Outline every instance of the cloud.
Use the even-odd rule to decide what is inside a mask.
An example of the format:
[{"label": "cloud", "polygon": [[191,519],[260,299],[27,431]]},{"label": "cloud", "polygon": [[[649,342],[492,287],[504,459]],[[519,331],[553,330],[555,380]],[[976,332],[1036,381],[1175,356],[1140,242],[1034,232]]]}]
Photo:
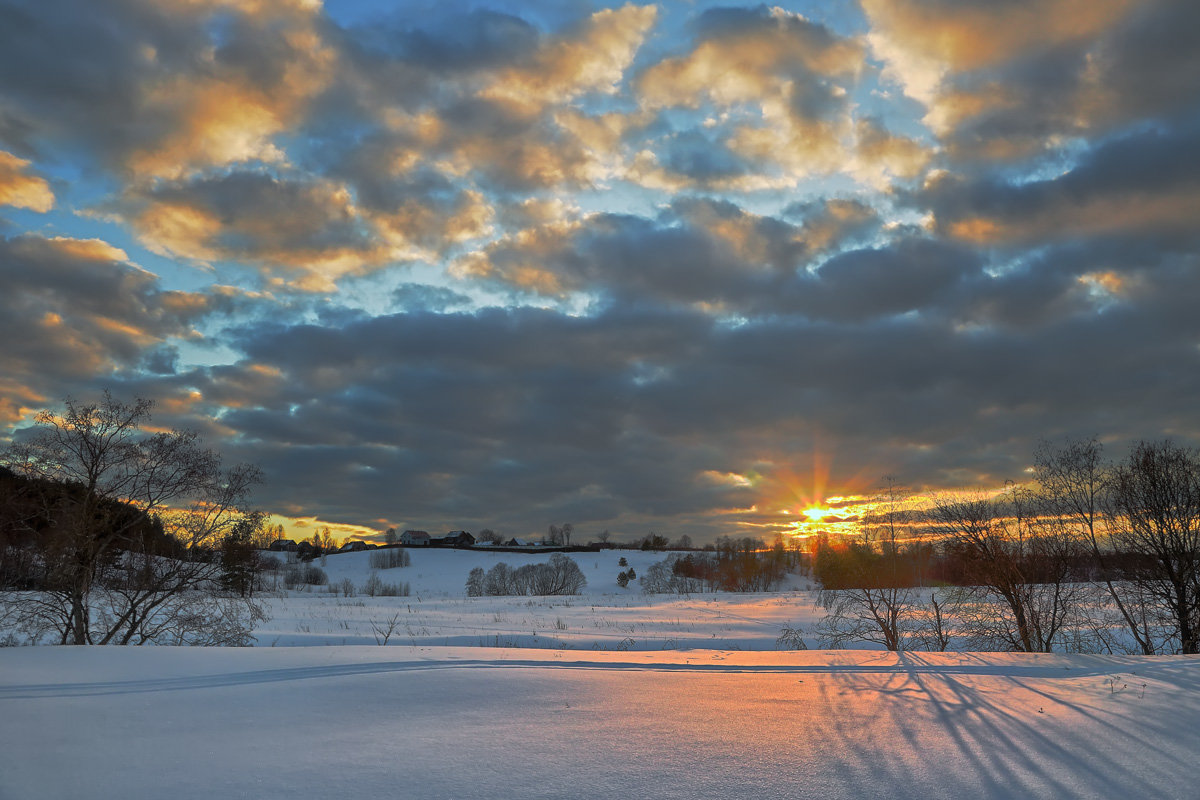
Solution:
[{"label": "cloud", "polygon": [[29,209],[43,213],[53,209],[55,202],[55,198],[48,182],[44,179],[27,171],[31,162],[4,151],[0,151],[0,204]]},{"label": "cloud", "polygon": [[562,298],[574,292],[599,292],[622,302],[638,303],[647,300],[719,308],[740,307],[771,278],[790,268],[803,249],[790,224],[745,213],[734,206],[697,200],[678,203],[667,216],[657,221],[629,215],[594,214],[575,221],[549,224],[505,237],[461,259],[455,266],[456,275],[490,281],[520,291]]},{"label": "cloud", "polygon": [[409,311],[429,311],[442,312],[452,307],[470,305],[472,299],[468,296],[444,287],[410,283],[405,283],[395,289],[392,294],[392,298],[395,304]]},{"label": "cloud", "polygon": [[206,168],[253,161],[281,161],[286,157],[275,139],[301,120],[310,101],[325,88],[336,58],[319,31],[319,6],[305,3],[131,2],[102,8],[93,3],[62,0],[54,14],[32,14],[20,8],[5,10],[0,26],[8,32],[0,61],[0,82],[6,98],[4,115],[37,134],[38,146],[82,146],[94,152],[108,166],[135,178],[180,178]]},{"label": "cloud", "polygon": [[354,153],[337,171],[355,189],[356,208],[378,234],[399,254],[415,257],[435,258],[454,245],[491,234],[494,211],[492,205],[479,190],[467,187],[428,167],[388,166],[387,148],[364,147]]},{"label": "cloud", "polygon": [[[1015,318],[969,327],[947,310],[981,309],[975,300],[1036,298],[1042,289],[1011,276],[987,276],[969,255],[935,243],[905,240],[890,249],[851,251],[829,260],[816,275],[825,294],[812,298],[813,313],[759,315],[732,326],[706,313],[644,301],[636,308],[614,304],[585,317],[528,308],[445,314],[423,312],[341,318],[337,324],[290,323],[280,318],[245,325],[226,339],[243,355],[238,363],[170,377],[170,384],[197,387],[194,415],[218,409],[228,455],[262,462],[271,477],[259,501],[280,508],[300,497],[317,498],[329,517],[366,525],[379,518],[435,526],[488,526],[516,533],[541,530],[550,519],[637,533],[686,523],[692,534],[707,537],[778,517],[728,514],[729,509],[774,504],[781,476],[803,472],[813,453],[834,446],[829,486],[868,489],[885,472],[937,486],[998,482],[1022,474],[1033,431],[1049,437],[1102,431],[1115,442],[1189,425],[1199,373],[1180,366],[1194,362],[1200,327],[1187,307],[1197,288],[1195,259],[1160,263],[1139,278],[1136,302],[1041,309],[1037,326]],[[765,476],[734,487],[711,480],[711,473]]]},{"label": "cloud", "polygon": [[516,108],[525,113],[535,113],[548,105],[558,105],[587,92],[614,93],[657,15],[654,5],[638,6],[628,4],[618,9],[603,9],[594,13],[575,30],[542,42],[522,63],[499,71],[488,85],[480,91],[480,96]]},{"label": "cloud", "polygon": [[[635,84],[641,105],[651,109],[678,107],[698,109],[708,102],[719,109],[736,112],[723,145],[739,159],[754,166],[756,173],[773,168],[784,173],[773,180],[743,180],[749,189],[837,170],[845,154],[844,138],[847,131],[846,83],[853,82],[862,68],[864,51],[861,42],[839,37],[825,27],[788,12],[763,7],[756,10],[726,10],[705,13],[698,22],[699,39],[686,55],[665,59],[643,70]],[[641,173],[656,176],[648,155],[642,155]],[[726,159],[727,170],[746,171],[732,159]],[[688,174],[669,161],[661,166],[679,173]]]},{"label": "cloud", "polygon": [[1141,232],[1167,234],[1191,231],[1200,209],[1200,153],[1195,125],[1169,132],[1147,131],[1113,139],[1085,154],[1073,168],[1055,177],[1014,184],[1001,177],[973,177],[944,173],[934,176],[913,197],[917,204],[932,211],[937,229],[952,238],[981,245],[1035,245],[1064,240]]},{"label": "cloud", "polygon": [[1092,37],[1109,28],[1135,6],[1135,0],[1051,0],[1045,3],[1022,0],[1007,3],[973,2],[948,2],[944,0],[863,0],[862,5],[872,27],[871,42],[894,66],[919,99],[932,87],[927,76],[906,74],[905,68],[916,69],[918,65],[907,62],[905,58],[931,62],[935,69],[967,71],[989,67],[1032,51]]},{"label": "cloud", "polygon": [[[775,97],[788,90],[780,81],[819,82],[824,78],[853,75],[860,69],[863,54],[861,45],[851,40],[841,39],[823,26],[809,21],[797,14],[762,7],[756,10],[726,10],[717,15],[710,12],[699,21],[700,38],[693,49],[684,56],[665,59],[645,70],[637,79],[636,86],[640,100],[651,107],[697,106],[706,99],[726,108],[743,103],[758,104],[766,97]],[[818,107],[825,102],[818,93],[811,101]],[[799,91],[811,91],[810,87],[801,86]],[[796,110],[806,110],[801,102]]]},{"label": "cloud", "polygon": [[802,219],[801,236],[809,251],[815,255],[838,249],[844,244],[854,241],[877,230],[883,222],[876,210],[862,201],[849,198],[834,198],[829,199],[792,203],[781,212],[784,218]]},{"label": "cloud", "polygon": [[214,308],[214,302],[202,295],[161,290],[157,277],[129,263],[126,253],[102,241],[28,235],[0,239],[0,270],[5,288],[0,299],[0,337],[6,342],[0,362],[0,420],[9,425],[38,404],[58,399],[86,375],[98,381],[120,369],[136,365],[146,351],[169,339],[194,337],[192,324]]},{"label": "cloud", "polygon": [[130,193],[115,204],[115,209],[133,228],[148,248],[165,255],[201,262],[231,261],[258,266],[269,276],[271,286],[309,291],[330,291],[339,277],[362,274],[402,255],[377,235],[370,221],[363,216],[346,189],[332,182],[302,178],[288,180],[257,172],[230,172],[222,176],[159,184],[153,188]]},{"label": "cloud", "polygon": [[[846,306],[845,301],[827,296],[829,292],[866,295],[871,286],[834,288],[806,271],[823,257],[851,244],[880,225],[877,212],[856,201],[834,200],[791,208],[790,215],[804,218],[800,225],[781,218],[751,213],[732,203],[696,198],[679,198],[656,219],[614,214],[592,214],[576,220],[546,224],[505,236],[459,259],[453,272],[460,277],[485,280],[523,292],[562,298],[577,292],[593,293],[621,303],[654,302],[685,305],[717,314],[800,312],[820,316]],[[936,269],[940,261],[935,257],[927,269]],[[824,275],[841,274],[836,267]],[[919,257],[936,256],[932,249]],[[911,264],[907,252],[901,262]],[[899,290],[894,298],[907,296]]]},{"label": "cloud", "polygon": [[848,251],[832,257],[821,265],[814,278],[803,280],[793,290],[796,296],[790,303],[810,317],[844,322],[865,321],[913,312],[938,315],[955,289],[981,272],[983,263],[977,253],[934,240],[919,238],[903,238],[883,248]]},{"label": "cloud", "polygon": [[873,28],[869,40],[908,93],[926,105],[925,121],[943,139],[948,153],[965,161],[1016,161],[1060,148],[1072,137],[1093,137],[1144,117],[1173,116],[1182,106],[1195,102],[1200,60],[1195,54],[1200,43],[1200,11],[1194,4],[1172,0],[1107,0],[1098,3],[1061,0],[1045,3],[949,3],[906,0],[897,3],[868,0],[863,5]]},{"label": "cloud", "polygon": [[[520,18],[481,10],[446,20],[398,18],[374,30],[349,29],[329,38],[337,44],[344,69],[320,102],[327,111],[353,123],[345,130],[366,129],[369,134],[347,136],[339,129],[321,131],[332,145],[333,157],[315,155],[368,194],[380,183],[426,181],[435,174],[457,186],[461,197],[470,200],[473,235],[486,234],[489,220],[479,213],[493,200],[479,197],[495,192],[504,197],[547,189],[588,187],[620,171],[621,135],[632,122],[629,113],[594,113],[586,101],[614,93],[656,18],[655,7],[626,6],[599,10],[558,31],[544,33]],[[415,226],[402,219],[399,234],[413,239]]]},{"label": "cloud", "polygon": [[855,163],[848,169],[858,175],[863,182],[884,189],[888,188],[895,179],[911,179],[920,175],[934,155],[932,148],[913,139],[893,134],[878,120],[864,117],[855,121]]},{"label": "cloud", "polygon": [[[786,526],[781,505],[798,502],[811,463],[832,461],[827,484],[843,493],[867,489],[885,472],[917,485],[950,486],[1020,477],[1034,436],[1195,437],[1198,270],[1200,6],[1179,0],[864,1],[865,18],[831,15],[827,25],[772,7],[707,9],[548,3],[503,13],[452,6],[373,12],[362,25],[343,25],[342,10],[307,0],[127,0],[108,2],[0,5],[0,202],[18,208],[6,230],[35,222],[45,231],[1,238],[0,418],[11,423],[32,408],[105,385],[121,395],[157,398],[163,424],[198,428],[231,459],[261,462],[270,474],[263,506],[334,521],[537,531],[567,520],[632,536],[673,529],[703,538]],[[198,265],[219,285],[196,289]]]}]

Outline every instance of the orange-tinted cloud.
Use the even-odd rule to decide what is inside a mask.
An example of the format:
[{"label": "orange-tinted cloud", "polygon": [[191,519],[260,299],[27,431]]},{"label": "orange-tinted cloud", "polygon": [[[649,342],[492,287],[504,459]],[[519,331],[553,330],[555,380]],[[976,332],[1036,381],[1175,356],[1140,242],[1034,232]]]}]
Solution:
[{"label": "orange-tinted cloud", "polygon": [[451,267],[451,273],[457,277],[499,282],[521,291],[547,296],[562,297],[581,286],[578,281],[555,270],[552,265],[567,254],[572,246],[572,235],[580,230],[587,222],[585,218],[577,220],[561,220],[522,230],[502,238],[457,260]]},{"label": "orange-tinted cloud", "polygon": [[596,12],[575,31],[551,39],[540,46],[530,57],[528,63],[501,70],[479,94],[484,98],[513,106],[523,113],[536,113],[548,105],[558,105],[587,92],[613,93],[623,78],[625,72],[656,18],[657,10],[653,5],[639,6],[628,4],[618,9],[604,9]]},{"label": "orange-tinted cloud", "polygon": [[399,255],[360,212],[346,188],[325,180],[287,181],[256,173],[235,173],[215,178],[168,184],[124,198],[118,208],[147,247],[162,254],[200,262],[231,261],[257,265],[266,271],[273,285],[288,286],[305,291],[330,291],[341,276],[362,274]]},{"label": "orange-tinted cloud", "polygon": [[649,68],[638,78],[636,86],[641,103],[653,108],[676,106],[698,107],[705,98],[725,108],[743,103],[759,104],[763,98],[780,96],[788,87],[781,81],[797,74],[831,77],[854,75],[862,66],[863,47],[857,41],[839,38],[822,26],[809,22],[799,15],[772,8],[768,16],[761,16],[753,26],[715,34],[699,43],[685,56],[666,59]]},{"label": "orange-tinted cloud", "polygon": [[141,86],[138,102],[144,115],[156,121],[161,134],[142,142],[127,155],[126,164],[138,178],[180,178],[200,169],[256,160],[278,162],[287,158],[274,142],[274,137],[296,125],[310,100],[328,85],[337,61],[336,51],[325,43],[320,32],[320,2],[233,2],[229,0],[177,0],[175,10],[201,18],[216,13],[235,15],[234,41],[225,47],[212,47],[199,53],[199,63],[187,72],[166,67],[155,46],[143,48],[146,78]]},{"label": "orange-tinted cloud", "polygon": [[129,263],[125,252],[102,241],[26,235],[0,241],[0,276],[6,291],[0,294],[0,335],[7,344],[0,353],[0,418],[10,423],[24,415],[32,406],[62,396],[63,388],[77,381],[100,377],[137,364],[149,349],[173,337],[192,336],[192,324],[212,308],[202,295],[181,292],[161,293],[156,276]]},{"label": "orange-tinted cloud", "polygon": [[1126,193],[1047,202],[1036,215],[986,216],[968,216],[947,222],[943,227],[950,237],[985,246],[1023,244],[1118,233],[1129,231],[1156,232],[1192,230],[1200,214],[1200,189],[1191,188],[1162,192]]},{"label": "orange-tinted cloud", "polygon": [[54,194],[46,180],[29,172],[30,162],[0,149],[0,204],[29,209],[40,212],[50,211],[54,207],[55,199]]},{"label": "orange-tinted cloud", "polygon": [[[707,102],[733,113],[727,123],[731,131],[723,144],[754,167],[748,175],[731,176],[716,182],[725,188],[756,189],[792,185],[797,178],[836,171],[846,158],[847,113],[845,84],[854,81],[863,64],[864,48],[860,41],[837,36],[828,29],[782,9],[762,10],[740,13],[741,23],[711,30],[685,55],[664,60],[646,69],[636,81],[637,95],[644,108],[655,109],[677,106],[696,108]],[[642,152],[632,174],[648,185],[670,189],[679,179],[662,170],[651,152]]]},{"label": "orange-tinted cloud", "polygon": [[856,146],[853,171],[866,183],[886,188],[892,178],[909,179],[919,176],[934,155],[932,148],[915,140],[893,134],[872,119],[860,118],[855,123]]},{"label": "orange-tinted cloud", "polygon": [[1094,36],[1108,28],[1139,4],[1139,0],[1017,0],[1013,2],[946,2],[939,0],[861,0],[872,28],[872,41],[885,40],[896,48],[933,60],[950,70],[972,70],[990,66],[1023,54],[1029,50]]}]

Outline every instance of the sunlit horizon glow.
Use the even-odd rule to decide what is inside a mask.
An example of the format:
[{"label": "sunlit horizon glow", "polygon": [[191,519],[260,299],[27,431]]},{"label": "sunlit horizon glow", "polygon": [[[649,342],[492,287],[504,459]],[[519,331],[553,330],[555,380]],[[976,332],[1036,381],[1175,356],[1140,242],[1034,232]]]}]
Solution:
[{"label": "sunlit horizon glow", "polygon": [[229,461],[258,463],[266,478],[254,501],[298,536],[325,525],[341,537],[378,541],[386,529],[494,531],[539,538],[550,524],[573,523],[580,539],[670,537],[855,535],[885,474],[927,495],[1024,479],[1037,441],[1099,436],[1114,457],[1142,438],[1200,445],[1200,321],[1192,299],[1200,295],[1200,93],[1200,5],[1169,0],[1120,0],[1081,20],[1076,3],[941,3],[934,15],[925,1],[643,2],[393,4],[374,0],[127,0],[20,1],[0,15],[0,430],[0,445],[22,435],[38,410],[102,394],[156,401],[155,430],[194,429]]}]

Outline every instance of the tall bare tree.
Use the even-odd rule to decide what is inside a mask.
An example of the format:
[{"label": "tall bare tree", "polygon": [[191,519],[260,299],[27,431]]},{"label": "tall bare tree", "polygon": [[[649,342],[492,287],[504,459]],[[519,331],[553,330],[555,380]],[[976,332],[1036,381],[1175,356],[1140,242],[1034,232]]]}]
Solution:
[{"label": "tall bare tree", "polygon": [[[1121,577],[1120,570],[1125,560],[1115,552],[1107,521],[1115,519],[1111,506],[1112,466],[1104,460],[1102,444],[1096,438],[1086,439],[1069,439],[1057,446],[1045,441],[1040,442],[1034,454],[1034,473],[1049,519],[1062,526],[1074,528],[1094,562],[1095,568],[1090,576],[1095,581],[1102,599],[1091,612],[1095,628],[1108,650],[1121,649],[1120,641],[1110,635],[1110,624],[1117,629],[1123,627],[1131,636],[1137,651],[1150,656],[1160,649],[1143,602],[1143,594]],[[1114,613],[1118,619],[1106,620],[1107,613]]]},{"label": "tall bare tree", "polygon": [[[200,641],[212,643],[232,620],[235,637],[244,631],[245,615],[233,608],[218,608],[213,591],[221,565],[213,550],[239,521],[250,489],[261,479],[257,468],[244,464],[222,471],[218,454],[202,446],[194,432],[174,431],[147,432],[153,402],[141,398],[127,405],[106,392],[99,403],[66,402],[64,414],[45,411],[36,416],[36,430],[0,455],[0,463],[28,480],[26,502],[39,504],[37,540],[40,544],[39,589],[13,598],[27,630],[55,631],[62,644],[142,643],[148,641]],[[252,605],[245,606],[250,617],[261,612]]]},{"label": "tall bare tree", "polygon": [[1200,451],[1165,442],[1141,442],[1134,446],[1128,458],[1113,469],[1111,535],[1115,548],[1128,554],[1127,572],[1136,597],[1144,602],[1149,620],[1142,627],[1149,634],[1155,624],[1166,626],[1177,650],[1185,654],[1200,653]]}]

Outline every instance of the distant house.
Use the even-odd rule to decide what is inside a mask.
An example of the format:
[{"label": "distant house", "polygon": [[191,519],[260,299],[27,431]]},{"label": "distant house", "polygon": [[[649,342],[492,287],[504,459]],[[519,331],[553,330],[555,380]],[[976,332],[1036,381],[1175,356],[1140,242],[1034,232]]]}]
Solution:
[{"label": "distant house", "polygon": [[473,535],[466,531],[452,531],[441,538],[441,545],[447,547],[469,547],[475,543],[475,539]]},{"label": "distant house", "polygon": [[525,547],[534,546],[536,544],[524,539],[514,537],[503,544],[509,547]]},{"label": "distant house", "polygon": [[269,545],[268,550],[272,552],[296,552],[298,548],[298,544],[294,540],[286,539],[277,539]]},{"label": "distant house", "polygon": [[424,531],[406,530],[400,537],[401,544],[408,546],[428,546],[432,543],[429,534]]},{"label": "distant house", "polygon": [[338,552],[351,552],[364,551],[372,548],[367,543],[360,541],[348,541],[339,548]]}]

